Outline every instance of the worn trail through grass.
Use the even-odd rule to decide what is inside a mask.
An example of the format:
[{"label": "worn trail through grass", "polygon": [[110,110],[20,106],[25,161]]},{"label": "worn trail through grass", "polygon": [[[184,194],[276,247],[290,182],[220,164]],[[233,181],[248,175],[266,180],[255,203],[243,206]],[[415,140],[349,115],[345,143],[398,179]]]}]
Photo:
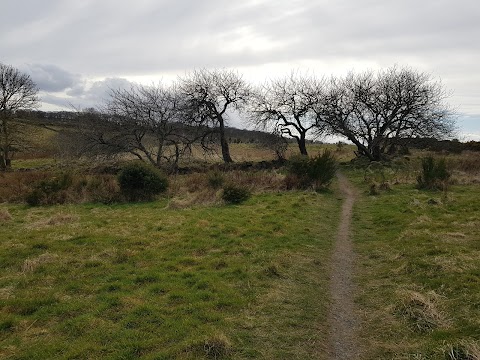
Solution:
[{"label": "worn trail through grass", "polygon": [[353,285],[354,254],[352,242],[350,235],[350,227],[353,207],[355,200],[355,191],[348,179],[341,174],[338,174],[339,186],[344,198],[338,231],[335,241],[331,263],[330,289],[331,299],[331,303],[328,315],[330,330],[330,359],[355,359],[359,357],[358,343],[356,340],[356,334],[357,324],[355,316],[354,303],[354,283]]}]

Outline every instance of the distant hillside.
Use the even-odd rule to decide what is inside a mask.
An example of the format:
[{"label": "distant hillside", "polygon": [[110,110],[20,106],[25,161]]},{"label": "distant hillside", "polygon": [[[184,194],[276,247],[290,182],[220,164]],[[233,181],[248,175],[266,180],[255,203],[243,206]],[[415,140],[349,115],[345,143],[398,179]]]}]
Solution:
[{"label": "distant hillside", "polygon": [[[57,111],[53,112],[37,111],[20,111],[17,115],[22,121],[26,121],[30,124],[59,129],[63,127],[68,128],[78,127],[79,123],[78,122],[81,116],[85,116],[85,114],[71,111]],[[261,143],[265,141],[265,138],[272,135],[264,131],[254,130],[240,129],[232,127],[226,127],[226,133],[230,143]],[[294,141],[294,139],[287,139],[287,141]]]}]

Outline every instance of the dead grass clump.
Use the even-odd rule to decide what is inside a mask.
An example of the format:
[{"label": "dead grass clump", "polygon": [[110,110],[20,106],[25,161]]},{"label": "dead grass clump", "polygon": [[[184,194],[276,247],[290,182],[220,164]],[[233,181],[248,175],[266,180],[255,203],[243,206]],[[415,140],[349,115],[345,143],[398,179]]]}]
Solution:
[{"label": "dead grass clump", "polygon": [[220,201],[219,191],[209,188],[204,188],[196,192],[186,192],[177,196],[173,197],[170,201],[167,207],[171,209],[182,209],[191,207],[197,205],[204,206],[218,204],[222,201]]},{"label": "dead grass clump", "polygon": [[414,331],[423,332],[427,332],[437,328],[446,326],[446,321],[437,307],[439,295],[432,291],[425,295],[415,291],[405,291],[400,295],[403,299],[402,303],[398,309],[398,313],[408,321]]},{"label": "dead grass clump", "polygon": [[463,341],[456,345],[451,345],[444,351],[446,360],[480,360],[480,346],[478,342],[468,341]]},{"label": "dead grass clump", "polygon": [[13,295],[15,288],[12,286],[8,286],[6,287],[0,288],[0,298],[1,300],[5,300],[13,296]]},{"label": "dead grass clump", "polygon": [[26,259],[23,264],[22,267],[22,272],[25,273],[30,273],[35,271],[39,266],[56,261],[58,257],[59,256],[55,254],[51,254],[47,252],[33,259]]},{"label": "dead grass clump", "polygon": [[204,341],[203,348],[205,354],[208,358],[213,359],[219,359],[223,358],[227,356],[231,353],[232,349],[232,345],[229,339],[223,334],[217,334],[212,336],[211,336]]},{"label": "dead grass clump", "polygon": [[43,219],[33,223],[33,224],[29,225],[29,228],[40,228],[50,226],[69,224],[75,223],[79,221],[79,216],[74,214],[70,214],[58,213],[50,217],[45,219]]},{"label": "dead grass clump", "polygon": [[7,209],[0,209],[0,223],[2,223],[10,221],[13,219],[11,215]]},{"label": "dead grass clump", "polygon": [[66,214],[60,213],[54,215],[46,221],[45,225],[59,225],[77,222],[80,218],[76,215],[72,214]]}]

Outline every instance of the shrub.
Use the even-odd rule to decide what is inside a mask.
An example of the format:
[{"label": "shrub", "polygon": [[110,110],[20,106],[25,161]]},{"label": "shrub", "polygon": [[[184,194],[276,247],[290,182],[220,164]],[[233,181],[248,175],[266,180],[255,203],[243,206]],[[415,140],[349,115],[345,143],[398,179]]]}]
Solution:
[{"label": "shrub", "polygon": [[62,204],[67,201],[67,194],[66,190],[72,184],[73,180],[71,174],[62,174],[54,178],[43,180],[34,185],[34,189],[26,196],[26,202],[31,206],[47,205]]},{"label": "shrub", "polygon": [[208,173],[207,176],[208,185],[212,188],[214,189],[218,189],[222,187],[225,181],[223,174],[220,171],[216,170]]},{"label": "shrub", "polygon": [[321,189],[329,186],[335,175],[337,168],[336,160],[332,152],[326,149],[323,153],[311,158],[304,156],[292,157],[289,162],[288,173],[286,180],[287,184],[287,188],[297,187],[304,188],[313,187],[316,189]]},{"label": "shrub", "polygon": [[168,179],[159,170],[151,166],[141,162],[133,162],[124,166],[121,170],[118,176],[118,180],[121,192],[125,196],[128,201],[135,201],[152,200],[155,195],[165,192],[168,186]]},{"label": "shrub", "polygon": [[440,159],[436,160],[431,156],[422,159],[422,166],[420,175],[417,178],[418,187],[421,189],[442,190],[445,190],[448,184],[448,181],[451,175],[447,169],[446,163],[445,159]]},{"label": "shrub", "polygon": [[239,204],[245,201],[250,197],[250,193],[246,188],[238,186],[232,185],[228,185],[224,187],[222,198],[226,203],[233,204]]}]

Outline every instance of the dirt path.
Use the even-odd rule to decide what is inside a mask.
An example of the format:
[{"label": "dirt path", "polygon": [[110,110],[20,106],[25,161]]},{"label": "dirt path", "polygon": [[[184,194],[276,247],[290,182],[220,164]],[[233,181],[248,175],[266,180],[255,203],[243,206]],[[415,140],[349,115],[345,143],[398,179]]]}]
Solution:
[{"label": "dirt path", "polygon": [[329,336],[330,340],[330,359],[358,359],[360,354],[356,337],[357,322],[355,317],[353,273],[354,269],[354,254],[352,242],[350,235],[350,226],[353,206],[355,199],[355,192],[353,187],[349,181],[342,174],[338,174],[339,185],[344,198],[339,226],[336,238],[332,257],[330,281],[331,304],[328,315],[330,330]]}]

